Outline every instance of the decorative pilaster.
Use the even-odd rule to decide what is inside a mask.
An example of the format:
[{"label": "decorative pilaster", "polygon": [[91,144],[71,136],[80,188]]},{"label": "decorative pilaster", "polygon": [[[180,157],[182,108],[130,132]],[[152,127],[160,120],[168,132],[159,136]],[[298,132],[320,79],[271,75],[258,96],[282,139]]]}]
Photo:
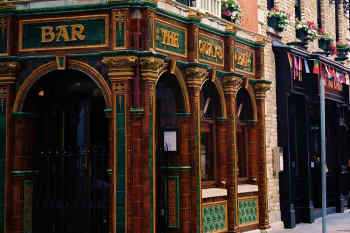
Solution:
[{"label": "decorative pilaster", "polygon": [[192,233],[201,233],[201,225],[202,221],[201,210],[201,203],[202,199],[201,192],[201,174],[200,151],[200,87],[204,79],[208,76],[208,70],[197,66],[188,66],[185,71],[187,84],[189,91],[190,97],[191,113],[192,113],[189,124],[193,126],[190,131],[190,151],[192,151],[192,165],[193,163],[192,172],[192,225]]},{"label": "decorative pilaster", "polygon": [[265,123],[265,94],[270,88],[271,84],[267,82],[260,82],[255,84],[254,88],[256,93],[256,99],[258,114],[257,137],[257,151],[258,157],[257,161],[258,165],[258,184],[259,194],[258,192],[259,200],[259,229],[265,229],[269,228],[268,203],[268,193],[267,191],[268,187],[267,178],[266,155],[266,149],[265,142],[266,144]]},{"label": "decorative pilaster", "polygon": [[228,214],[229,232],[238,232],[238,172],[238,159],[237,150],[236,127],[237,124],[236,119],[236,97],[238,92],[242,85],[243,81],[241,77],[233,76],[224,77],[224,91],[226,103],[227,113],[227,137],[226,141],[227,145],[227,178],[228,200]]},{"label": "decorative pilaster", "polygon": [[140,57],[141,78],[143,87],[142,100],[143,100],[144,114],[142,129],[142,157],[142,161],[140,169],[143,171],[143,194],[144,198],[143,209],[143,216],[145,216],[143,224],[143,232],[148,233],[155,233],[156,225],[156,205],[155,207],[156,200],[155,191],[156,193],[155,160],[156,155],[155,140],[155,84],[160,72],[166,64],[163,58],[161,58],[154,56]]},{"label": "decorative pilaster", "polygon": [[130,90],[130,80],[133,78],[137,57],[133,56],[117,56],[115,57],[104,57],[102,63],[108,67],[109,71],[108,75],[112,83],[113,102],[112,117],[110,117],[111,123],[113,130],[109,131],[113,136],[113,140],[111,140],[110,162],[112,165],[113,188],[112,201],[112,212],[113,232],[118,233],[125,233],[129,222],[132,215],[129,214],[129,207],[131,204],[128,195],[128,165],[130,156],[128,148],[128,140],[127,136],[129,129],[129,114],[127,110],[130,108],[131,97]]},{"label": "decorative pilaster", "polygon": [[8,212],[7,205],[9,196],[5,195],[10,192],[9,187],[9,156],[9,149],[8,147],[10,138],[9,133],[10,124],[9,115],[9,106],[12,102],[11,95],[12,90],[11,86],[15,83],[16,79],[16,75],[19,65],[15,62],[0,62],[0,233],[7,232],[7,223],[6,217]]}]

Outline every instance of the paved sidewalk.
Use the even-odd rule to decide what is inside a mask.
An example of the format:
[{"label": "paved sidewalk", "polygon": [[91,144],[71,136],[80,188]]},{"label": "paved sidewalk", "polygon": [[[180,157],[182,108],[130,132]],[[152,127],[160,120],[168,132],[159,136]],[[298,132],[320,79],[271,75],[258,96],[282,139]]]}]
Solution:
[{"label": "paved sidewalk", "polygon": [[[327,233],[350,233],[350,210],[348,209],[343,213],[331,214],[327,215]],[[278,233],[282,232],[295,233],[322,233],[322,218],[317,218],[313,224],[303,223],[297,224],[296,228],[290,229],[272,229],[267,232],[271,233]]]}]

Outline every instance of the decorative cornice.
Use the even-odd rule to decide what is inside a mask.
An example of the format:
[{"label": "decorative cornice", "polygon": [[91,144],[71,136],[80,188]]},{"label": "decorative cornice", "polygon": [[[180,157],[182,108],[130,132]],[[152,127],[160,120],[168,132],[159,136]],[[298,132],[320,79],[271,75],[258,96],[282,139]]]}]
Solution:
[{"label": "decorative cornice", "polygon": [[167,64],[164,60],[164,59],[151,56],[149,57],[141,57],[140,59],[141,75],[144,80],[146,80],[150,78],[155,80],[160,72]]},{"label": "decorative cornice", "polygon": [[256,98],[259,99],[264,99],[265,97],[265,95],[266,91],[270,90],[271,86],[271,84],[269,83],[256,83],[254,86],[254,87],[256,94]]},{"label": "decorative cornice", "polygon": [[189,66],[191,67],[187,67],[185,71],[186,77],[187,82],[189,87],[200,87],[203,81],[207,76],[208,74],[208,70],[206,69],[194,66]]},{"label": "decorative cornice", "polygon": [[15,83],[17,71],[19,70],[19,64],[16,62],[0,62],[0,85],[5,84],[11,84]]},{"label": "decorative cornice", "polygon": [[135,67],[137,58],[136,56],[115,56],[111,57],[103,57],[102,62],[102,63],[106,65],[110,71],[114,71],[125,70],[133,69]]},{"label": "decorative cornice", "polygon": [[227,76],[223,78],[224,93],[227,94],[232,94],[234,97],[235,98],[238,92],[241,88],[243,83],[243,79],[241,77],[233,76]]}]

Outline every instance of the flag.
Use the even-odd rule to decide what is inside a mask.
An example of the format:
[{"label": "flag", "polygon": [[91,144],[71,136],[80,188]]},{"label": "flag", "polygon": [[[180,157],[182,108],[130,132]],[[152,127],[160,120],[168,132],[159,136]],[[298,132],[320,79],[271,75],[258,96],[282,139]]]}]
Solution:
[{"label": "flag", "polygon": [[313,73],[314,74],[320,74],[319,63],[319,61],[318,60],[314,60]]},{"label": "flag", "polygon": [[299,73],[298,77],[299,77],[298,81],[302,81],[302,58],[299,57],[298,59],[299,61],[299,67],[298,65],[299,71],[298,69]]},{"label": "flag", "polygon": [[324,65],[325,69],[325,74],[328,79],[331,79],[331,75],[329,69],[328,70],[328,65]]},{"label": "flag", "polygon": [[288,57],[289,64],[290,70],[290,75],[291,79],[294,79],[293,64],[293,59],[291,54],[289,53],[287,53]]},{"label": "flag", "polygon": [[294,62],[294,77],[293,78],[294,80],[298,78],[299,80],[298,76],[299,74],[299,70],[297,58],[296,56],[293,56]]},{"label": "flag", "polygon": [[335,69],[331,66],[330,65],[329,70],[330,71],[332,78],[332,80],[336,80],[337,82],[336,78],[337,80]]},{"label": "flag", "polygon": [[310,70],[308,64],[308,62],[305,58],[304,62],[305,70],[306,73],[310,73]]},{"label": "flag", "polygon": [[346,85],[350,85],[349,75],[346,73],[345,74],[345,83]]},{"label": "flag", "polygon": [[336,69],[335,71],[335,80],[338,82],[342,81],[340,79],[340,75]]}]

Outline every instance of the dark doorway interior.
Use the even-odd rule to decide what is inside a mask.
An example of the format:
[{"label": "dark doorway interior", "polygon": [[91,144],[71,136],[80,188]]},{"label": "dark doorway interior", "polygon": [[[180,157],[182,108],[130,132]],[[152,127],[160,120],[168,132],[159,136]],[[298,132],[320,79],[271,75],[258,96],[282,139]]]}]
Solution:
[{"label": "dark doorway interior", "polygon": [[99,88],[89,77],[78,71],[68,70],[70,71],[56,71],[48,73],[35,83],[28,94],[24,107],[24,111],[33,113],[37,120],[37,138],[33,158],[33,169],[38,170],[38,176],[33,178],[34,189],[33,198],[33,232],[40,233],[87,233],[91,232],[102,233],[108,232],[109,220],[108,216],[109,196],[109,182],[107,176],[108,153],[107,149],[108,137],[108,123],[104,114],[105,104],[103,96]]}]

